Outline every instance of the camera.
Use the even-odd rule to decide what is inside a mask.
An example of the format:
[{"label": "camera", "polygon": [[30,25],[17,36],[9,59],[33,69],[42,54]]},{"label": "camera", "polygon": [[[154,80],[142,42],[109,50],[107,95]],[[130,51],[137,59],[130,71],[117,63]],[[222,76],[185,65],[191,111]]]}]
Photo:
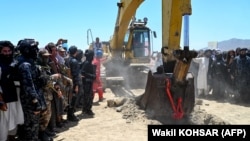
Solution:
[{"label": "camera", "polygon": [[62,44],[67,43],[68,43],[68,40],[67,39],[63,39],[62,42]]}]

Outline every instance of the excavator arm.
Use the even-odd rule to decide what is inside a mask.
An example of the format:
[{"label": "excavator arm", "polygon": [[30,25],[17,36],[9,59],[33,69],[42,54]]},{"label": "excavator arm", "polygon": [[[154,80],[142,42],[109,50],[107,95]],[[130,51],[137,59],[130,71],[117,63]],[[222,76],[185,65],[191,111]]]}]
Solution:
[{"label": "excavator arm", "polygon": [[[188,14],[191,15],[191,9],[190,0],[162,0],[162,45],[162,52],[164,56],[165,56],[168,54],[172,54],[172,51],[175,50],[180,49],[180,43],[182,27],[182,17],[184,14]],[[168,57],[164,57],[164,62],[167,62],[167,58]],[[174,58],[169,58],[169,60],[172,60]]]},{"label": "excavator arm", "polygon": [[[171,121],[170,116],[174,117],[174,119],[183,119],[183,117],[187,117],[192,111],[194,107],[194,81],[193,77],[187,77],[189,67],[193,58],[197,56],[197,52],[189,50],[188,39],[184,39],[187,42],[181,50],[180,43],[182,32],[183,17],[187,15],[191,15],[192,11],[191,6],[191,0],[162,0],[162,51],[161,49],[163,64],[163,68],[158,70],[164,70],[154,73],[149,70],[145,91],[140,100],[140,105],[148,112],[152,114],[157,117],[162,117],[164,121],[168,120]],[[183,30],[186,32],[184,37],[188,38],[188,21],[184,21],[185,28],[187,28]],[[184,20],[188,20],[187,16]]]},{"label": "excavator arm", "polygon": [[110,42],[110,45],[112,52],[111,51],[112,57],[121,57],[123,47],[124,39],[126,33],[131,20],[133,16],[135,16],[136,11],[140,5],[144,0],[120,0],[120,3],[117,3],[118,9],[118,13],[114,30],[113,37]]},{"label": "excavator arm", "polygon": [[[192,15],[191,0],[162,0],[162,47],[163,61],[164,69],[166,73],[174,73],[175,80],[179,82],[184,81],[185,81],[192,58],[196,57],[196,52],[193,52],[189,51],[189,45],[185,43],[183,50],[180,49],[180,43],[182,30],[183,20],[183,16],[187,16]],[[188,40],[188,33],[185,32],[189,32],[188,28],[188,23],[184,25],[184,35],[184,40]],[[184,20],[188,20],[188,17]],[[189,21],[185,21],[183,22],[187,22]]]}]

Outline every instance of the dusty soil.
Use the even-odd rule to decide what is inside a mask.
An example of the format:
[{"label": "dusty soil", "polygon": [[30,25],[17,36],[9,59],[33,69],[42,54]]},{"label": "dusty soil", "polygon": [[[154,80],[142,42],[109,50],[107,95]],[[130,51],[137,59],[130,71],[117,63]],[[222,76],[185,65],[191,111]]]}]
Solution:
[{"label": "dusty soil", "polygon": [[[135,101],[135,98],[130,97],[136,97],[141,95],[145,91],[142,89],[136,89],[128,91],[120,91],[116,89],[107,89],[104,95],[106,99],[102,102],[97,102],[98,96],[95,96],[93,110],[96,116],[92,117],[84,117],[80,115],[81,113],[80,109],[76,113],[81,119],[78,123],[70,122],[64,127],[58,130],[60,131],[54,139],[56,141],[83,141],[125,141],[129,140],[138,141],[147,141],[147,124],[164,124],[157,120],[149,118],[145,111],[139,108]],[[250,124],[250,105],[240,105],[225,101],[221,102],[213,100],[205,99],[198,99],[197,97],[194,110],[185,124]],[[123,93],[127,93],[127,98],[122,97]],[[108,106],[108,102],[112,102],[114,103]]]},{"label": "dusty soil", "polygon": [[[206,116],[208,120],[207,120],[203,123],[208,124],[220,124],[221,122],[216,121],[215,123],[213,122],[207,122],[209,121],[209,117],[211,117],[210,119],[216,118],[218,119],[219,117],[220,121],[221,121],[226,124],[235,124],[240,125],[250,124],[250,104],[235,103],[234,101],[226,100],[220,100],[202,99],[197,99],[195,109],[193,113],[193,117],[196,116],[196,118],[199,114],[200,113],[204,112],[207,114],[200,114]],[[195,123],[199,124],[199,120]]]}]

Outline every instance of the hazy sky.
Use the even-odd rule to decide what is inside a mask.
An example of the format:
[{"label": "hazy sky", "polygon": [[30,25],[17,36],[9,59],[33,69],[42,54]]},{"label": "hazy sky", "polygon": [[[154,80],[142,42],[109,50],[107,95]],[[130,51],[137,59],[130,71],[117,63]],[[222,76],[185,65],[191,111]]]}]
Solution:
[{"label": "hazy sky", "polygon": [[[75,45],[82,49],[87,49],[87,30],[91,28],[93,38],[99,36],[101,41],[108,41],[113,33],[118,9],[116,4],[120,0],[35,0],[1,0],[0,25],[0,40],[9,40],[16,44],[20,39],[27,38],[33,38],[39,41],[40,45],[39,47],[44,47],[49,42],[55,42],[60,38],[68,39],[68,45]],[[192,14],[190,17],[190,39],[189,41],[191,49],[199,49],[207,46],[209,41],[219,41],[228,40],[232,38],[250,39],[250,12],[249,8],[250,4],[250,0],[191,0],[192,6]],[[137,19],[147,17],[148,19],[148,25],[152,30],[157,32],[157,38],[153,40],[155,50],[159,51],[162,43],[161,38],[161,0],[146,0],[140,5],[136,15]],[[181,41],[181,46],[184,46]]]}]

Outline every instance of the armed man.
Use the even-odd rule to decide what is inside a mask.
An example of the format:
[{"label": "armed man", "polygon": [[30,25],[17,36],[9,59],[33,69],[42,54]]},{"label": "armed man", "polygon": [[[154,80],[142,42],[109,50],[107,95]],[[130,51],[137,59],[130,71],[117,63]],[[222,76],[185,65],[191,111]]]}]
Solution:
[{"label": "armed man", "polygon": [[[51,118],[50,126],[53,132],[53,128],[56,126],[60,128],[63,127],[64,124],[66,120],[62,118],[65,113],[65,109],[66,110],[69,103],[68,100],[68,94],[66,90],[66,86],[70,86],[69,87],[70,90],[72,86],[71,83],[72,80],[65,75],[64,71],[64,67],[63,65],[59,63],[58,58],[56,57],[58,54],[58,50],[56,46],[53,42],[51,42],[47,44],[45,48],[48,50],[51,55],[49,57],[49,63],[48,63],[51,68],[52,75],[53,74],[60,73],[61,75],[61,79],[58,80],[57,83],[58,86],[62,92],[63,96],[61,96],[59,97],[57,93],[52,93],[54,94],[54,98],[52,102],[52,109],[56,110],[55,111],[55,117],[53,114]],[[64,85],[64,81],[68,84],[66,85],[65,83]]]},{"label": "armed man", "polygon": [[81,72],[83,85],[84,91],[83,102],[82,115],[88,114],[86,115],[93,116],[94,114],[93,110],[92,112],[93,97],[94,99],[93,90],[93,83],[96,78],[96,66],[92,64],[92,63],[94,56],[94,51],[92,50],[86,50],[85,53],[86,60],[83,62]]},{"label": "armed man", "polygon": [[24,39],[19,41],[17,47],[20,51],[21,54],[17,60],[19,65],[18,68],[18,73],[20,77],[20,84],[21,88],[20,93],[20,97],[24,114],[24,123],[21,127],[19,131],[20,131],[18,136],[19,136],[21,140],[29,141],[33,141],[38,140],[39,124],[40,117],[40,113],[47,108],[45,100],[44,95],[39,92],[39,88],[43,86],[42,81],[40,78],[41,74],[35,63],[37,59],[38,53],[38,42],[37,42],[33,39]]},{"label": "armed man", "polygon": [[[59,94],[57,95],[61,94],[54,88],[54,85],[56,82],[61,76],[62,75],[58,73],[54,74],[51,73],[51,68],[48,64],[50,54],[51,55],[45,48],[41,48],[39,51],[38,60],[37,59],[37,64],[41,72],[41,78],[43,79],[44,85],[44,86],[40,88],[41,93],[45,96],[45,100],[46,102],[47,108],[45,111],[41,112],[40,122],[39,135],[39,139],[42,141],[48,141],[52,140],[51,135],[52,137],[52,133],[47,129],[49,122],[51,118],[52,113],[51,106],[53,98],[53,92],[55,92]],[[56,134],[54,133],[53,133],[54,135]]]},{"label": "armed man", "polygon": [[[83,93],[84,95],[83,87],[81,79],[81,73],[79,73],[80,80],[78,92],[77,98],[76,105],[77,108],[81,108],[83,103]],[[82,64],[82,62],[84,54],[83,50],[79,49],[78,48],[76,58],[80,67],[80,71],[81,70]]]},{"label": "armed man", "polygon": [[69,55],[70,55],[68,59],[67,65],[70,69],[73,85],[72,95],[70,103],[69,108],[67,115],[67,119],[71,121],[78,121],[79,119],[74,115],[76,104],[77,96],[79,92],[80,86],[80,66],[78,61],[76,57],[77,55],[77,50],[78,50],[76,46],[70,46],[69,51]]}]

